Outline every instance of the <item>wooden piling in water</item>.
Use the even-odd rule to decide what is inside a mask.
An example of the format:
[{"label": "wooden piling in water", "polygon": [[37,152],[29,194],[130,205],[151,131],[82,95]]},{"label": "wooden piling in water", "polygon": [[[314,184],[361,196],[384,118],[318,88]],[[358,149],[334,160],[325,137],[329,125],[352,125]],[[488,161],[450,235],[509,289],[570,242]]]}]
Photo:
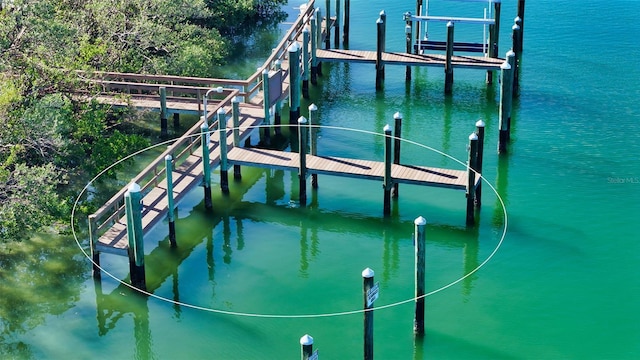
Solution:
[{"label": "wooden piling in water", "polygon": [[[476,158],[475,165],[476,165],[475,170],[480,174],[482,174],[483,158],[484,147],[485,129],[485,124],[483,120],[478,120],[475,125],[476,125],[476,133],[478,137],[478,142]],[[475,204],[478,209],[481,205],[481,197],[482,181],[479,181],[475,189]]]},{"label": "wooden piling in water", "polygon": [[161,138],[166,138],[168,135],[168,127],[167,110],[167,106],[166,87],[159,87],[159,91],[161,108],[160,114],[161,130]]},{"label": "wooden piling in water", "polygon": [[341,15],[341,0],[336,0],[335,2],[336,14],[335,24],[334,35],[334,47],[336,48],[340,48],[340,37]]},{"label": "wooden piling in water", "polygon": [[304,360],[309,360],[311,357],[313,353],[313,341],[314,343],[313,337],[307,334],[306,334],[300,338],[301,352],[301,359]]},{"label": "wooden piling in water", "polygon": [[523,48],[524,24],[525,4],[525,0],[518,0],[517,9],[517,16],[521,19],[520,26],[520,38],[519,42],[521,45],[520,51],[521,50],[522,52]]},{"label": "wooden piling in water", "polygon": [[270,126],[271,122],[270,105],[270,87],[269,83],[270,79],[268,69],[264,69],[262,72],[263,103],[264,118],[263,125],[259,130],[260,136],[260,142],[265,145],[270,145]]},{"label": "wooden piling in water", "polygon": [[391,177],[392,157],[392,139],[391,134],[392,130],[391,126],[387,124],[384,128],[384,135],[385,139],[384,148],[384,167],[385,169],[383,182],[384,198],[383,212],[384,216],[390,215],[391,209],[391,190],[393,187],[393,181]]},{"label": "wooden piling in water", "polygon": [[[227,155],[228,151],[227,146],[227,124],[226,113],[224,109],[220,108],[217,113],[218,122],[219,128],[219,139],[220,159],[220,184],[221,190],[223,194],[229,194],[228,169],[228,162]],[[267,134],[269,128],[267,126]]]},{"label": "wooden piling in water", "polygon": [[373,313],[373,302],[369,303],[369,292],[374,286],[374,270],[367,268],[362,271],[363,283],[364,311],[364,360],[373,360],[374,351],[373,344],[373,320],[374,322]]},{"label": "wooden piling in water", "polygon": [[344,8],[345,6],[344,15],[343,36],[343,47],[349,46],[348,45],[349,40],[350,22],[350,0],[345,0]]},{"label": "wooden piling in water", "polygon": [[290,113],[289,124],[296,124],[297,120],[300,116],[300,49],[297,43],[295,42],[288,48],[289,56],[289,75],[290,79],[289,90],[289,101]]},{"label": "wooden piling in water", "polygon": [[146,283],[144,257],[144,248],[142,224],[142,195],[140,186],[136,183],[132,183],[128,189],[124,196],[125,202],[125,209],[127,221],[127,232],[129,248],[128,249],[128,254],[130,266],[130,276],[131,284],[135,287],[142,290],[146,290]]},{"label": "wooden piling in water", "polygon": [[[500,2],[494,2],[494,10],[493,14],[494,24],[489,25],[488,56],[492,58],[496,58],[498,56],[499,42],[500,16],[501,4]],[[486,77],[486,84],[493,84],[493,71],[488,69]]]},{"label": "wooden piling in water", "polygon": [[[409,23],[411,22],[407,20],[407,25],[405,26],[406,42],[406,53],[411,55],[412,51],[412,27]],[[405,79],[406,81],[410,81],[412,76],[412,71],[411,66],[406,66]],[[405,16],[406,18],[406,13]]]},{"label": "wooden piling in water", "polygon": [[325,17],[325,49],[328,50],[332,47],[330,42],[331,36],[331,0],[326,0],[325,5],[326,12]]},{"label": "wooden piling in water", "polygon": [[98,240],[97,227],[98,229],[97,218],[95,214],[88,215],[90,246],[91,253],[92,259],[92,275],[95,280],[101,280],[100,263],[100,254],[96,247]]},{"label": "wooden piling in water", "polygon": [[426,219],[421,216],[414,220],[414,237],[415,259],[415,306],[414,329],[414,333],[418,336],[424,336],[425,301],[425,256],[425,245],[426,235],[425,231]]},{"label": "wooden piling in water", "polygon": [[[232,112],[233,134],[233,147],[241,147],[240,140],[240,128],[239,130],[240,122],[240,111],[239,104],[240,102],[238,98],[234,97],[232,100]],[[241,166],[236,164],[233,165],[234,180],[241,180]]]},{"label": "wooden piling in water", "polygon": [[511,50],[506,53],[506,60],[511,67],[509,74],[509,79],[507,86],[509,87],[506,96],[508,97],[507,102],[508,107],[507,126],[508,131],[507,134],[507,140],[510,140],[511,126],[512,113],[513,95],[513,84],[515,73],[517,60],[514,52]]},{"label": "wooden piling in water", "polygon": [[204,201],[206,210],[211,210],[212,208],[211,178],[210,167],[209,144],[208,138],[209,128],[206,122],[205,117],[201,117],[203,122],[201,126],[201,141],[202,153],[203,175]]},{"label": "wooden piling in water", "polygon": [[466,213],[466,224],[470,226],[475,224],[475,202],[474,198],[475,196],[475,192],[474,188],[475,184],[476,174],[474,170],[476,167],[477,152],[478,146],[478,136],[474,131],[469,137],[469,150],[467,166],[468,166],[468,181],[466,193],[467,200]]},{"label": "wooden piling in water", "polygon": [[173,158],[170,154],[165,157],[166,190],[167,202],[167,213],[169,232],[169,239],[171,247],[176,247],[175,219],[174,199],[173,192]]},{"label": "wooden piling in water", "polygon": [[[322,38],[322,11],[320,7],[315,8],[316,26],[316,33],[317,37],[316,42],[316,49],[317,49],[321,46]],[[322,76],[322,63],[319,61],[317,61],[316,68],[316,72],[318,76]]]},{"label": "wooden piling in water", "polygon": [[310,68],[309,64],[310,60],[309,48],[310,38],[310,34],[309,29],[305,28],[302,32],[303,37],[302,54],[303,73],[302,74],[302,95],[305,99],[309,99],[309,78]]},{"label": "wooden piling in water", "polygon": [[506,153],[507,149],[507,144],[509,137],[509,121],[511,101],[512,96],[511,93],[512,89],[511,80],[511,66],[506,60],[501,66],[501,79],[500,96],[499,119],[499,130],[498,149],[498,153]]},{"label": "wooden piling in water", "polygon": [[378,18],[376,22],[377,28],[377,41],[376,52],[377,50],[376,59],[376,90],[381,90],[384,77],[384,65],[382,59],[382,54],[384,50],[384,22],[382,18]]},{"label": "wooden piling in water", "polygon": [[317,24],[315,12],[310,19],[310,37],[311,57],[310,80],[312,85],[317,85],[318,60],[317,57],[317,33],[318,29]]},{"label": "wooden piling in water", "polygon": [[[402,115],[399,111],[394,114],[394,135],[393,158],[393,164],[400,164],[401,145],[402,131]],[[393,186],[392,195],[393,198],[398,198],[399,194],[399,185],[396,181]]]},{"label": "wooden piling in water", "polygon": [[299,179],[299,197],[300,207],[306,207],[306,198],[307,200],[306,187],[307,169],[306,165],[307,141],[308,138],[307,133],[308,129],[307,124],[307,119],[302,116],[298,118],[299,150],[299,169],[298,173]]},{"label": "wooden piling in water", "polygon": [[512,27],[512,49],[516,56],[515,66],[513,70],[513,97],[519,97],[519,76],[520,64],[522,52],[520,40],[521,27],[520,26],[521,21],[519,17],[514,18],[514,24]]},{"label": "wooden piling in water", "polygon": [[[281,135],[281,122],[282,104],[281,100],[277,100],[275,104],[274,105],[274,134],[277,136]],[[274,63],[275,71],[281,72],[281,61],[277,59]]]},{"label": "wooden piling in water", "polygon": [[454,23],[450,21],[447,24],[447,29],[446,52],[446,59],[444,73],[445,71],[445,85],[444,90],[445,94],[452,94],[453,78],[453,70],[452,61],[454,42]]},{"label": "wooden piling in water", "polygon": [[[317,125],[318,125],[317,113],[318,109],[315,104],[311,104],[308,108],[309,112],[310,140],[310,154],[315,156],[317,153],[317,137],[318,129]],[[311,175],[312,179],[311,183],[313,189],[318,189],[318,178],[316,173]]]}]

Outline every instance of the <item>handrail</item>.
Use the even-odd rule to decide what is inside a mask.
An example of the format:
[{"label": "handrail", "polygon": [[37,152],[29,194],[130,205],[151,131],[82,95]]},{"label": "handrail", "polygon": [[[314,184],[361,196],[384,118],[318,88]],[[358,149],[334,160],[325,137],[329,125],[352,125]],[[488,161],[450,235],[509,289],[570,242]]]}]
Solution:
[{"label": "handrail", "polygon": [[[170,154],[173,157],[177,149],[184,145],[190,145],[200,141],[200,131],[201,122],[197,122],[152,162],[143,170],[130,181],[132,182],[139,183],[153,172],[154,176],[148,181],[144,182],[140,188],[146,189],[148,184],[156,180],[160,176],[164,174],[156,169],[165,166],[165,157]],[[104,228],[105,225],[114,219],[112,217],[120,212],[119,208],[123,206],[124,202],[124,196],[128,187],[124,187],[113,196],[101,207],[91,215],[96,221],[98,231]],[[231,106],[232,99],[238,95],[239,91],[233,89],[227,97],[216,105],[216,113],[219,109]],[[104,221],[100,220],[108,213],[109,209],[113,209],[114,213]],[[217,122],[213,122],[208,128],[215,129]],[[184,153],[180,153],[175,159],[177,159]]]}]

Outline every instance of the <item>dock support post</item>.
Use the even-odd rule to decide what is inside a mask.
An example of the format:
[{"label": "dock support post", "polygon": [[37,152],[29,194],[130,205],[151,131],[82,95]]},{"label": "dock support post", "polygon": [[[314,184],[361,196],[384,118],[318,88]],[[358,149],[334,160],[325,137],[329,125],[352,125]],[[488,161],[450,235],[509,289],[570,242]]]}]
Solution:
[{"label": "dock support post", "polygon": [[520,37],[519,42],[521,45],[520,51],[524,50],[523,49],[523,45],[524,25],[525,3],[525,0],[518,0],[517,9],[517,15],[520,19],[521,21],[519,25],[520,25]]},{"label": "dock support post", "polygon": [[[315,104],[311,104],[308,108],[309,112],[310,139],[310,154],[316,157],[317,153],[317,138],[318,126],[317,128],[318,123],[317,114],[318,108]],[[312,181],[311,181],[313,190],[318,188],[318,181],[317,174],[313,172],[312,177]]]},{"label": "dock support post", "polygon": [[[415,36],[416,44],[421,44],[421,21],[416,21],[416,31]],[[416,3],[416,8],[415,15],[420,16],[422,16],[422,12],[423,0],[417,0]],[[416,47],[414,53],[419,55],[420,51],[420,46]]]},{"label": "dock support post", "polygon": [[[227,124],[226,113],[224,109],[220,108],[217,113],[219,128],[219,137],[220,159],[220,182],[221,190],[223,194],[229,194],[228,169],[228,164],[227,155],[228,151],[227,146]],[[269,129],[267,127],[267,132]]]},{"label": "dock support post", "polygon": [[[394,136],[393,159],[393,164],[400,164],[401,145],[402,131],[402,115],[399,111],[394,114]],[[396,181],[393,186],[392,194],[393,198],[398,198],[399,194],[399,185]]]},{"label": "dock support post", "polygon": [[97,280],[101,279],[100,264],[100,254],[96,247],[98,241],[97,234],[97,229],[98,225],[96,215],[92,214],[88,216],[89,228],[89,232],[91,249],[92,261],[92,272],[93,278]]},{"label": "dock support post", "polygon": [[519,97],[519,73],[522,50],[520,40],[521,26],[520,28],[521,19],[517,16],[514,21],[514,25],[512,27],[512,49],[516,55],[516,59],[515,64],[513,71],[513,97]]},{"label": "dock support post", "polygon": [[[277,100],[274,106],[275,106],[274,125],[274,134],[277,136],[281,135],[281,121],[282,105],[281,100]],[[279,60],[274,61],[275,71],[281,72],[281,61]]]},{"label": "dock support post", "polygon": [[173,115],[173,124],[174,130],[175,130],[179,129],[180,125],[180,114],[176,112],[174,112]]},{"label": "dock support post", "polygon": [[453,76],[453,72],[452,61],[454,41],[454,23],[450,21],[447,24],[447,31],[446,52],[445,75],[445,85],[444,90],[445,94],[452,94]]},{"label": "dock support post", "polygon": [[336,0],[335,2],[336,12],[336,16],[334,34],[334,47],[336,48],[340,48],[340,37],[341,15],[341,0]]},{"label": "dock support post", "polygon": [[[232,100],[232,111],[233,133],[233,147],[240,147],[239,120],[240,115],[239,100],[236,96]],[[233,165],[234,171],[234,180],[241,180],[241,169],[240,165],[235,164]]]},{"label": "dock support post", "polygon": [[509,137],[509,121],[511,102],[512,95],[511,94],[512,89],[511,82],[511,66],[506,59],[505,61],[501,66],[501,81],[500,96],[499,119],[499,130],[498,149],[498,153],[506,153],[507,149],[507,144]]},{"label": "dock support post", "polygon": [[301,116],[298,120],[299,146],[299,189],[300,207],[306,207],[306,186],[307,170],[306,165],[307,141],[308,136],[307,135],[308,128],[307,126],[307,119]]},{"label": "dock support post", "polygon": [[313,353],[313,337],[307,334],[306,334],[300,338],[301,352],[301,358],[302,360],[306,360],[310,359]]},{"label": "dock support post", "polygon": [[373,303],[369,303],[368,298],[368,293],[374,286],[374,270],[367,268],[362,271],[363,282],[364,312],[364,360],[373,360],[374,351],[373,346],[373,323],[374,319],[373,314]]},{"label": "dock support post", "polygon": [[127,233],[129,246],[128,251],[130,266],[130,274],[131,284],[135,287],[142,290],[146,290],[146,283],[145,274],[143,236],[142,223],[142,195],[140,186],[136,183],[132,183],[128,188],[124,196],[127,221]]},{"label": "dock support post", "polygon": [[330,12],[331,6],[331,0],[326,0],[326,4],[325,25],[325,32],[326,30],[325,37],[325,49],[328,50],[331,48],[330,39],[331,41],[331,10]]},{"label": "dock support post", "polygon": [[315,12],[313,13],[310,19],[310,35],[311,55],[311,59],[310,80],[312,85],[317,85],[317,70],[318,66],[317,53],[317,31],[318,31]]},{"label": "dock support post", "polygon": [[384,164],[385,169],[384,176],[383,184],[384,194],[384,199],[383,212],[384,216],[390,215],[391,205],[390,207],[391,191],[393,187],[393,181],[391,177],[392,157],[392,141],[391,134],[392,130],[391,126],[387,124],[384,128],[385,143],[384,146],[384,157],[385,155]]},{"label": "dock support post", "polygon": [[290,114],[289,123],[292,124],[296,124],[297,120],[300,116],[300,71],[299,67],[300,61],[300,49],[297,43],[295,42],[288,48],[289,54],[289,74],[290,78],[289,95]]},{"label": "dock support post", "polygon": [[474,131],[469,137],[469,147],[468,164],[467,162],[468,170],[468,181],[466,195],[467,199],[466,214],[466,222],[467,226],[475,225],[475,209],[474,207],[475,203],[474,199],[475,191],[475,187],[476,173],[474,169],[476,168],[476,163],[478,144],[478,136]]},{"label": "dock support post", "polygon": [[348,45],[349,40],[350,24],[350,0],[345,0],[344,8],[344,16],[343,37],[343,47],[347,47]]},{"label": "dock support post", "polygon": [[270,102],[269,75],[269,71],[265,68],[262,73],[263,100],[263,104],[264,116],[263,127],[259,130],[260,136],[260,142],[266,145],[270,145],[270,127],[271,123],[270,114]]},{"label": "dock support post", "polygon": [[[316,29],[316,37],[317,35],[316,44],[316,49],[317,49],[321,46],[322,38],[322,15],[321,8],[317,7],[315,11]],[[320,61],[316,59],[316,72],[318,76],[322,76],[322,65]]]},{"label": "dock support post", "polygon": [[382,18],[378,18],[376,22],[377,26],[377,45],[376,49],[377,53],[376,60],[376,90],[381,90],[384,77],[384,64],[382,60],[382,54],[384,51],[384,30],[385,32],[384,22]]},{"label": "dock support post", "polygon": [[415,258],[415,306],[414,329],[415,336],[424,336],[425,301],[425,243],[426,235],[425,231],[426,219],[421,216],[414,220],[414,236]]},{"label": "dock support post", "polygon": [[[478,120],[475,125],[476,125],[476,133],[478,137],[478,141],[476,161],[475,163],[476,167],[475,169],[478,174],[482,174],[483,158],[484,145],[485,131],[485,124],[483,120]],[[479,208],[481,205],[481,195],[482,181],[479,181],[475,189],[475,206]]]},{"label": "dock support post", "polygon": [[173,188],[173,159],[171,155],[167,155],[165,158],[166,187],[167,205],[167,214],[169,229],[169,239],[171,247],[176,247],[175,219]]},{"label": "dock support post", "polygon": [[[412,53],[412,28],[410,24],[409,25],[410,21],[407,21],[407,25],[405,26],[406,42],[406,51],[407,55]],[[412,76],[412,71],[411,66],[406,66],[406,70],[405,79],[406,81],[410,81]],[[410,13],[406,13],[404,17],[410,16]]]},{"label": "dock support post", "polygon": [[159,91],[161,108],[160,114],[161,130],[161,138],[165,139],[168,135],[168,120],[167,120],[166,87],[159,87]]},{"label": "dock support post", "polygon": [[309,51],[310,33],[307,27],[302,32],[303,36],[302,55],[303,70],[302,77],[302,95],[305,99],[309,99],[309,78],[310,78],[309,74],[310,70],[309,67],[310,57]]},{"label": "dock support post", "polygon": [[209,142],[207,139],[208,138],[209,130],[205,117],[202,117],[203,122],[201,126],[201,141],[202,153],[203,175],[204,199],[205,207],[208,211],[212,209],[211,177],[210,170]]}]

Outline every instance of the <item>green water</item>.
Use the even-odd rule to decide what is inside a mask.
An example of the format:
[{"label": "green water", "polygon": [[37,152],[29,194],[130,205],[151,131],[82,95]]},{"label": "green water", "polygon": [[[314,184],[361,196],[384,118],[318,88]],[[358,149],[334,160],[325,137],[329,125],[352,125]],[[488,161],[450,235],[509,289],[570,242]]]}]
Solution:
[{"label": "green water", "polygon": [[[166,224],[158,225],[146,239],[148,280],[157,296],[188,305],[141,297],[105,275],[99,288],[90,277],[90,266],[71,237],[41,238],[27,242],[0,260],[0,358],[128,358],[299,359],[299,337],[309,333],[322,359],[356,359],[362,357],[362,269],[371,267],[381,288],[377,308],[413,298],[413,221],[418,215],[427,218],[427,292],[436,291],[471,272],[497,251],[479,270],[455,284],[426,298],[426,336],[416,341],[413,335],[413,301],[375,311],[375,358],[384,359],[634,359],[640,357],[640,248],[635,224],[640,214],[640,154],[639,68],[637,44],[639,3],[633,0],[541,1],[527,1],[520,98],[514,102],[512,139],[507,156],[497,156],[499,85],[486,86],[483,72],[457,70],[452,97],[443,96],[443,69],[414,69],[411,84],[404,84],[404,68],[387,67],[384,91],[377,93],[372,65],[327,65],[318,87],[311,87],[311,99],[319,108],[320,124],[380,132],[398,110],[404,115],[403,136],[464,161],[468,136],[479,118],[487,122],[483,177],[496,188],[506,206],[507,221],[497,196],[485,185],[478,226],[466,228],[464,192],[402,185],[390,219],[383,219],[381,183],[320,176],[318,192],[309,192],[310,207],[299,209],[296,173],[244,169],[242,183],[232,183],[230,198],[214,192],[214,213],[205,213],[199,188],[178,205],[177,235],[179,250],[169,249]],[[413,1],[372,1],[352,1],[351,49],[373,49],[375,18],[385,8],[389,18],[388,50],[404,49],[402,12],[415,10]],[[325,128],[320,131],[319,150],[321,154],[383,159],[383,144],[380,136]],[[405,143],[402,162],[462,169],[461,165],[431,150]],[[429,9],[435,15],[482,16],[482,4],[432,0]],[[118,279],[128,278],[127,259],[103,254],[102,265]],[[500,53],[505,51],[516,1],[504,1]],[[477,36],[478,28],[459,28],[455,36]],[[506,237],[499,243],[506,223]],[[236,313],[271,316],[241,316]]]}]

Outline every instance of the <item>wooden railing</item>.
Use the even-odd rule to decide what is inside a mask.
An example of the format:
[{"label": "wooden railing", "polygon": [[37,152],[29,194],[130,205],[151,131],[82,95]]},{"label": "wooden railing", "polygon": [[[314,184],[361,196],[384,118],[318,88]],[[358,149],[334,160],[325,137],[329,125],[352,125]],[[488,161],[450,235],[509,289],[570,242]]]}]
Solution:
[{"label": "wooden railing", "polygon": [[[245,80],[237,80],[173,76],[167,75],[152,75],[110,72],[78,73],[78,76],[83,77],[88,81],[101,85],[105,91],[118,90],[131,94],[133,90],[140,94],[158,95],[160,87],[164,87],[175,96],[195,97],[198,102],[206,92],[215,87],[223,86],[223,99],[215,103],[215,110],[207,114],[214,114],[220,109],[230,109],[232,100],[236,97],[242,97],[245,102],[250,102],[262,89],[262,71],[274,69],[276,61],[284,62],[288,55],[288,49],[301,35],[302,30],[306,27],[315,9],[314,4],[315,0],[310,0],[304,13],[300,15],[266,61],[255,73]],[[160,180],[165,176],[165,157],[171,154],[175,165],[184,160],[200,143],[200,131],[201,121],[197,123],[187,131],[135,177],[130,181],[140,184],[143,194],[159,184]],[[101,207],[95,212],[89,216],[91,244],[95,244],[99,235],[105,231],[124,215],[124,196],[128,187],[124,187],[113,196]],[[217,121],[210,121],[210,130],[217,128]],[[263,100],[258,95],[259,100],[260,104]]]}]

